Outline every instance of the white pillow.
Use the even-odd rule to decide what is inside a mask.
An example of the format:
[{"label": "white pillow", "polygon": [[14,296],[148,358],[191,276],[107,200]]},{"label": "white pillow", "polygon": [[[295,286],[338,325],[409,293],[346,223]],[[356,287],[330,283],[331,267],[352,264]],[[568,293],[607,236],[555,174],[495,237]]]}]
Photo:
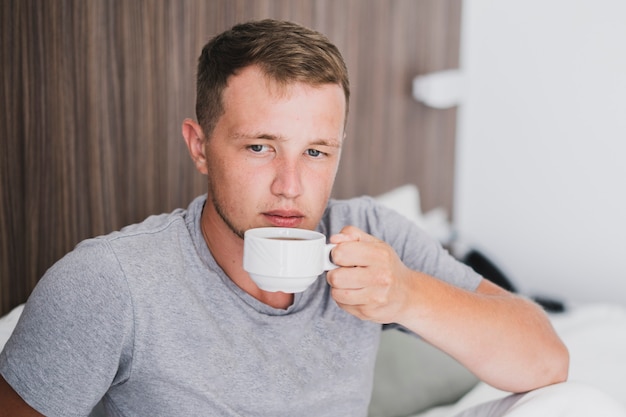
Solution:
[{"label": "white pillow", "polygon": [[18,321],[24,307],[23,304],[16,307],[10,312],[6,315],[0,318],[0,352],[11,335]]},{"label": "white pillow", "polygon": [[379,203],[398,212],[417,225],[431,236],[443,244],[449,244],[455,236],[452,226],[448,221],[448,215],[445,209],[440,207],[423,213],[421,209],[421,202],[418,188],[412,184],[407,184],[375,197]]},{"label": "white pillow", "polygon": [[375,198],[379,203],[398,212],[417,224],[418,226],[423,227],[423,221],[420,204],[420,197],[418,188],[412,184],[407,184],[375,197]]}]

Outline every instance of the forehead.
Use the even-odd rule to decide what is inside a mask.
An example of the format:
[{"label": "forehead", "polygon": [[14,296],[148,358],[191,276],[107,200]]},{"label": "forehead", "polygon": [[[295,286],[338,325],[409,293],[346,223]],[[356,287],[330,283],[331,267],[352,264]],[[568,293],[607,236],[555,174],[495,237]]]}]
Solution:
[{"label": "forehead", "polygon": [[259,67],[251,66],[245,68],[229,78],[227,85],[222,95],[224,115],[240,114],[247,119],[254,119],[256,115],[264,114],[267,116],[271,115],[280,118],[282,114],[294,114],[294,107],[298,108],[300,112],[299,116],[304,119],[306,116],[315,117],[323,116],[328,122],[330,117],[335,122],[339,121],[343,128],[345,124],[346,102],[342,87],[338,84],[329,84],[313,85],[303,82],[281,82],[267,76]]},{"label": "forehead", "polygon": [[261,93],[266,96],[278,99],[290,98],[289,96],[304,89],[312,91],[331,88],[340,90],[344,96],[344,106],[345,104],[345,94],[343,94],[343,87],[339,84],[318,84],[297,80],[290,80],[286,81],[278,80],[270,76],[257,65],[253,65],[245,67],[229,77],[223,93],[225,99],[231,98],[238,93],[242,93],[247,95],[255,93]]}]

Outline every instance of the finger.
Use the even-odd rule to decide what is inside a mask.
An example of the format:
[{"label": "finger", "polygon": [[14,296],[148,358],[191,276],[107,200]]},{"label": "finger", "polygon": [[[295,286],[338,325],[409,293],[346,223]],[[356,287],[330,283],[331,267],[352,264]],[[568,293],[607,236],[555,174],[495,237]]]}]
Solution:
[{"label": "finger", "polygon": [[352,267],[357,266],[364,267],[376,265],[383,265],[388,258],[385,245],[379,241],[371,241],[367,242],[359,241],[349,241],[338,244],[332,251],[332,256],[333,262],[337,265],[347,267]]},{"label": "finger", "polygon": [[366,289],[353,289],[335,288],[331,288],[331,296],[340,307],[344,309],[349,310],[357,308],[363,308],[366,304],[365,299],[365,295]]},{"label": "finger", "polygon": [[354,241],[373,242],[380,240],[368,234],[362,230],[354,226],[344,226],[340,232],[341,235],[349,236],[349,240]]},{"label": "finger", "polygon": [[368,287],[364,288],[357,288],[353,289],[341,288],[331,288],[331,294],[337,303],[345,306],[360,307],[367,307],[371,308],[378,306],[385,305],[388,301],[388,295],[386,291]]},{"label": "finger", "polygon": [[354,316],[362,320],[368,320],[368,319],[367,315],[363,313],[362,308],[361,306],[354,306],[342,304],[338,302],[337,303],[337,304],[341,309]]},{"label": "finger", "polygon": [[364,281],[361,277],[362,273],[359,267],[343,267],[327,272],[326,277],[327,282],[333,289],[344,290],[353,290],[365,288]]},{"label": "finger", "polygon": [[387,271],[377,268],[373,269],[366,267],[359,267],[345,268],[346,267],[327,272],[326,279],[329,285],[338,290],[367,290],[371,293],[379,291],[387,292],[392,285],[393,281],[391,274]]},{"label": "finger", "polygon": [[386,302],[381,302],[382,295],[377,295],[366,289],[345,290],[343,289],[331,289],[331,295],[339,307],[345,311],[361,319],[382,322],[386,322],[388,319],[385,313]]},{"label": "finger", "polygon": [[341,233],[333,235],[330,238],[330,242],[336,244],[348,242],[352,241],[356,241],[359,239],[355,236],[349,235],[346,234]]}]

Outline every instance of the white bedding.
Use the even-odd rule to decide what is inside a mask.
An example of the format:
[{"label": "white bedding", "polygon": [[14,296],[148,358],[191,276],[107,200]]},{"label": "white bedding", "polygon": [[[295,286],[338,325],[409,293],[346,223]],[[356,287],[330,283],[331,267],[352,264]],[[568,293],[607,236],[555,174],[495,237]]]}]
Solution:
[{"label": "white bedding", "polygon": [[15,308],[8,314],[0,318],[0,350],[2,349],[12,333],[12,332],[18,321],[24,306],[25,305],[20,305]]}]

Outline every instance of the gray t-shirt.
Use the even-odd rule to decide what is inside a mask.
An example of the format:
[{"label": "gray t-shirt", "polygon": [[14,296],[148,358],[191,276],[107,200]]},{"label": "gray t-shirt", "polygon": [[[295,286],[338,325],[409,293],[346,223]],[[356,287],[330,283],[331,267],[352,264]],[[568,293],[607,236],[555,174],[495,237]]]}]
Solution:
[{"label": "gray t-shirt", "polygon": [[[304,292],[295,295],[294,303],[286,310],[272,308],[255,299],[234,285],[212,258],[200,231],[200,216],[206,195],[196,198],[187,209],[150,217],[141,223],[82,243],[47,271],[31,295],[16,330],[0,356],[0,373],[29,404],[46,416],[86,416],[101,398],[111,416],[313,416],[366,416],[370,397],[374,365],[382,325],[358,319],[340,309],[329,295],[329,288],[323,276]],[[338,232],[344,225],[354,225],[391,244],[407,266],[473,291],[481,279],[472,270],[452,259],[438,244],[397,213],[377,205],[370,197],[330,202],[318,230],[328,236]]]}]

